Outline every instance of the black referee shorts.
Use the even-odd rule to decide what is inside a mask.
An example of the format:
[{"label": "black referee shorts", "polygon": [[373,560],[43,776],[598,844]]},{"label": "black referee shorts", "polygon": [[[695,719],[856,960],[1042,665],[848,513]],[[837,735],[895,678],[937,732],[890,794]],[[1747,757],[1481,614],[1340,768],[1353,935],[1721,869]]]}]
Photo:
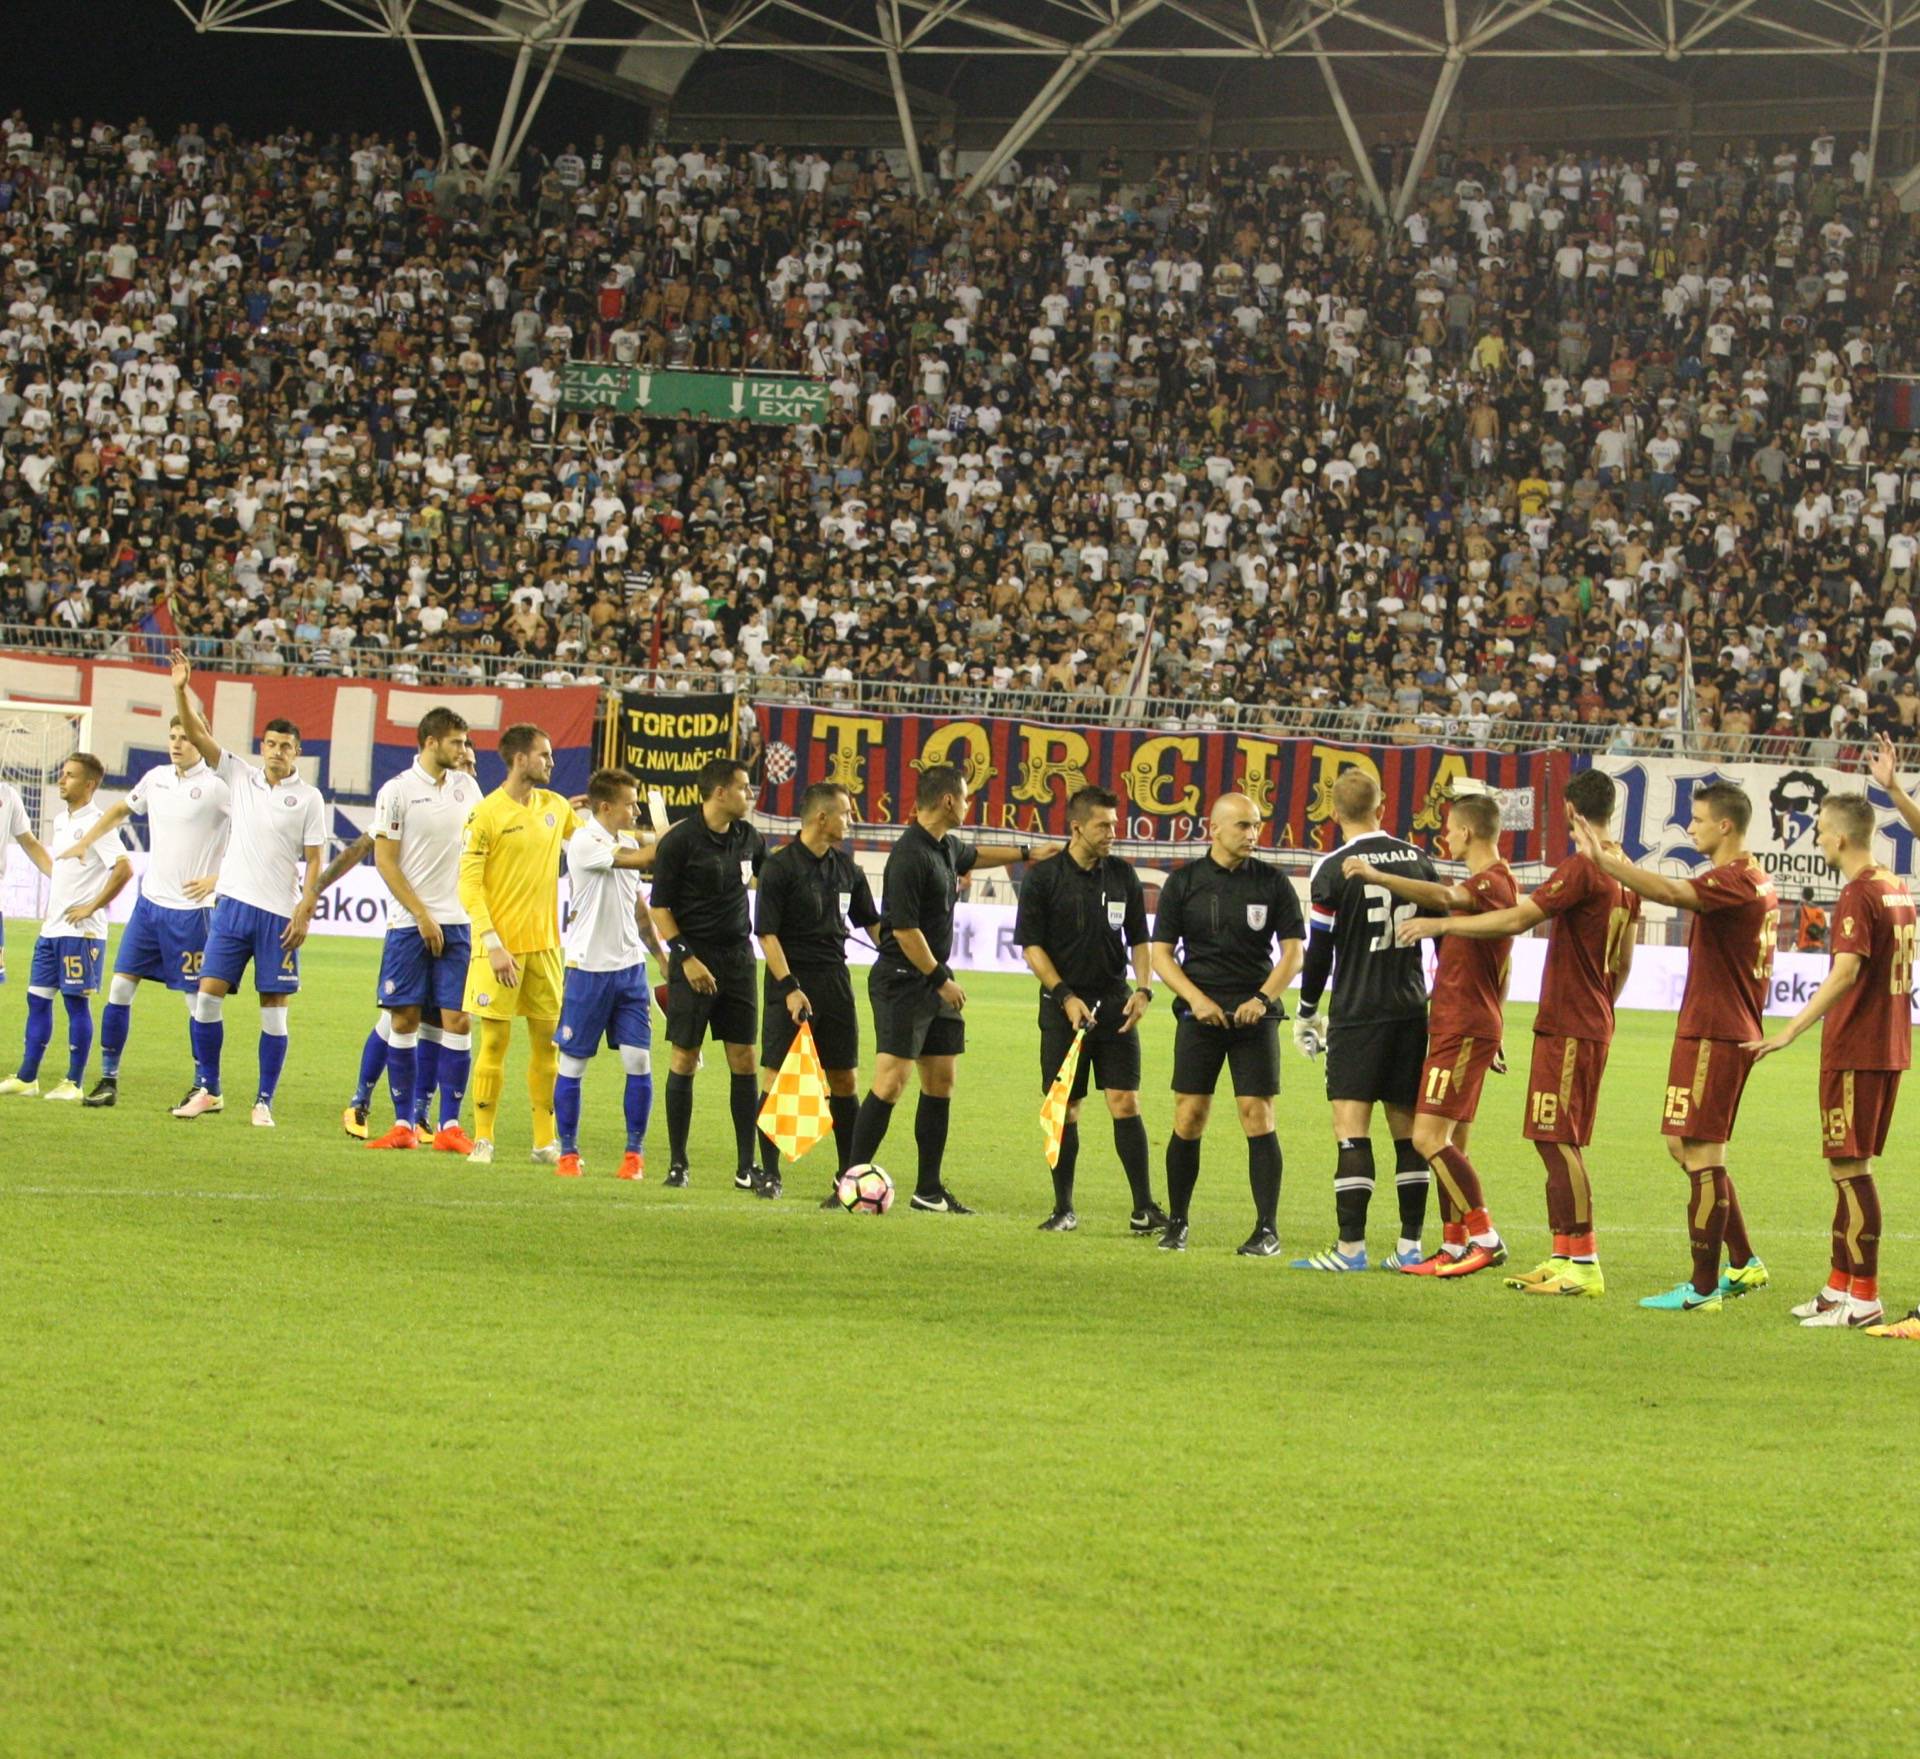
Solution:
[{"label": "black referee shorts", "polygon": [[1413,1109],[1418,1099],[1420,1074],[1427,1052],[1427,1021],[1424,1015],[1395,1020],[1329,1024],[1325,1070],[1327,1099],[1373,1102]]},{"label": "black referee shorts", "polygon": [[1176,1026],[1172,1091],[1177,1094],[1213,1096],[1223,1063],[1229,1068],[1236,1097],[1273,1098],[1280,1089],[1278,1022],[1271,1017],[1249,1026],[1212,1027],[1182,1012]]},{"label": "black referee shorts", "polygon": [[[828,1070],[855,1069],[859,1063],[859,1034],[857,1014],[849,971],[844,964],[809,968],[793,967],[793,976],[811,1006],[810,1022],[823,1067]],[[761,1067],[778,1070],[796,1037],[796,1027],[786,1003],[769,973],[765,978],[761,1035]]]},{"label": "black referee shorts", "polygon": [[680,1050],[698,1050],[708,1034],[722,1044],[752,1044],[757,1026],[756,962],[750,943],[732,953],[707,956],[703,959],[717,984],[713,994],[698,994],[686,979],[683,960],[678,955],[669,957],[665,1033],[669,1044]]},{"label": "black referee shorts", "polygon": [[[1070,1095],[1072,1102],[1083,1100],[1094,1081],[1103,1090],[1138,1092],[1141,1080],[1141,1054],[1139,1029],[1123,1034],[1117,1030],[1124,1013],[1125,995],[1107,999],[1087,1036]],[[1075,1036],[1062,1007],[1043,998],[1040,1004],[1040,1055],[1042,1092],[1050,1090]]]},{"label": "black referee shorts", "polygon": [[877,1053],[906,1059],[963,1054],[965,1046],[964,1020],[959,1014],[948,1010],[918,971],[908,966],[904,971],[880,962],[872,967],[868,981]]}]

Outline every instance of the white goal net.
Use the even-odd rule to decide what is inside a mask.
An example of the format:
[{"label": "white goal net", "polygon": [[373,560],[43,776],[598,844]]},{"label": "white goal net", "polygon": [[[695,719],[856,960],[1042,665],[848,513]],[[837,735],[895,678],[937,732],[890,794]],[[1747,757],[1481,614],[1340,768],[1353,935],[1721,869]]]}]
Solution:
[{"label": "white goal net", "polygon": [[[90,708],[0,700],[0,781],[19,792],[32,832],[45,844],[61,806],[56,784],[64,759],[89,747],[92,714]],[[0,855],[0,907],[8,917],[40,918],[46,908],[48,884],[23,851],[10,842]]]}]

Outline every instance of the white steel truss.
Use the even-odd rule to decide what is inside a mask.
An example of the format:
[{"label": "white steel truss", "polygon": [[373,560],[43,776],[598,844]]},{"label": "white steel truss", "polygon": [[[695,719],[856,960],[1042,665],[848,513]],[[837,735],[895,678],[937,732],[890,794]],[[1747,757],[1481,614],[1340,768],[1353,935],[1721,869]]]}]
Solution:
[{"label": "white steel truss", "polygon": [[[1210,129],[1220,80],[1252,63],[1311,63],[1369,201],[1383,212],[1404,213],[1470,66],[1534,62],[1608,70],[1638,102],[1684,106],[1689,66],[1749,60],[1762,84],[1768,62],[1786,79],[1809,64],[1842,69],[1872,95],[1870,149],[1877,153],[1888,92],[1913,100],[1920,87],[1920,0],[154,0],[179,10],[199,33],[362,39],[393,46],[410,57],[436,129],[446,130],[423,50],[439,44],[483,44],[512,55],[515,62],[489,165],[494,176],[511,164],[555,75],[569,59],[597,49],[696,56],[752,53],[838,69],[849,83],[891,96],[915,189],[926,188],[919,141],[935,124],[950,130],[956,109],[939,73],[914,81],[929,62],[1028,63],[1014,101],[1022,108],[972,172],[968,194],[987,183],[1056,117],[1071,94],[1089,78]],[[1384,190],[1368,159],[1347,82],[1356,77],[1388,91],[1418,90],[1425,111],[1401,187]],[[1920,186],[1920,166],[1899,183]]]}]

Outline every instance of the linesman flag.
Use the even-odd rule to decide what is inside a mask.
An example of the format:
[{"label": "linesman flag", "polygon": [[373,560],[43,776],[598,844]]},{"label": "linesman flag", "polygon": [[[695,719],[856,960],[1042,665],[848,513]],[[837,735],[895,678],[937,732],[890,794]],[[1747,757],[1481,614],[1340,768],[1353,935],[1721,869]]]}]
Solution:
[{"label": "linesman flag", "polygon": [[1050,1169],[1056,1168],[1062,1145],[1062,1136],[1070,1105],[1070,1097],[1083,1049],[1087,1026],[1083,1024],[1072,1041],[1042,1106],[1039,1119],[1044,1141],[1045,1158]]},{"label": "linesman flag", "polygon": [[831,1130],[829,1098],[824,1072],[808,1021],[802,1020],[787,1054],[769,1090],[758,1118],[759,1127],[791,1162],[799,1160]]}]

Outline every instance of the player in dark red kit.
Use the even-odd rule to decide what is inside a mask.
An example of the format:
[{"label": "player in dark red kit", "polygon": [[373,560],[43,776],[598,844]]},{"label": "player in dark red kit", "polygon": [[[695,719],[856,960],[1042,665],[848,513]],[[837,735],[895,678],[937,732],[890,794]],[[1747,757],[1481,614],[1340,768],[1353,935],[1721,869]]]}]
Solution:
[{"label": "player in dark red kit", "polygon": [[[1484,1080],[1503,1046],[1503,1003],[1509,964],[1510,941],[1454,938],[1442,941],[1431,997],[1426,1058],[1422,1068],[1411,1141],[1435,1173],[1442,1208],[1443,1240],[1440,1253],[1402,1268],[1407,1275],[1445,1278],[1469,1275],[1506,1261],[1506,1249],[1492,1223],[1478,1174],[1465,1150]],[[1478,792],[1450,802],[1444,834],[1447,854],[1468,868],[1464,883],[1431,882],[1372,867],[1359,856],[1345,862],[1345,878],[1378,885],[1421,908],[1469,915],[1509,909],[1517,902],[1516,880],[1499,852],[1500,812],[1494,797]]]},{"label": "player in dark red kit", "polygon": [[[1752,1293],[1768,1282],[1767,1269],[1752,1249],[1726,1161],[1752,1058],[1745,1045],[1761,1037],[1764,1004],[1777,946],[1780,903],[1771,879],[1744,847],[1752,802],[1735,783],[1716,782],[1694,791],[1689,831],[1695,849],[1711,864],[1689,881],[1645,871],[1603,843],[1590,825],[1575,826],[1575,845],[1606,874],[1648,900],[1692,912],[1687,975],[1670,1063],[1661,1127],[1671,1153],[1689,1178],[1688,1232],[1693,1264],[1690,1279],[1639,1303],[1650,1310],[1693,1312],[1718,1310],[1724,1298]],[[1720,1273],[1723,1244],[1729,1269]]]},{"label": "player in dark red kit", "polygon": [[[1554,920],[1535,1021],[1524,1136],[1535,1143],[1547,1170],[1546,1198],[1553,1243],[1550,1257],[1530,1272],[1507,1278],[1508,1286],[1536,1295],[1598,1298],[1605,1288],[1595,1243],[1590,1183],[1583,1152],[1592,1139],[1599,1087],[1614,1030],[1614,1003],[1630,969],[1638,900],[1577,850],[1529,897],[1506,909],[1442,918],[1414,918],[1399,929],[1402,941],[1441,936],[1500,941]],[[1568,782],[1565,796],[1568,825],[1604,836],[1615,806],[1616,785],[1605,772],[1587,769]]]},{"label": "player in dark red kit", "polygon": [[[1847,881],[1831,916],[1830,973],[1796,1016],[1774,1037],[1747,1044],[1756,1061],[1786,1047],[1823,1016],[1819,1100],[1823,1152],[1836,1188],[1830,1275],[1824,1289],[1791,1311],[1808,1327],[1865,1327],[1874,1335],[1920,1340],[1920,1311],[1890,1326],[1882,1324],[1877,1261],[1882,1217],[1872,1162],[1885,1148],[1902,1072],[1911,1066],[1911,986],[1916,943],[1916,908],[1902,881],[1872,860],[1875,813],[1863,794],[1835,794],[1823,801],[1818,818],[1818,847]],[[1874,777],[1902,805],[1890,745],[1874,755]]]}]

